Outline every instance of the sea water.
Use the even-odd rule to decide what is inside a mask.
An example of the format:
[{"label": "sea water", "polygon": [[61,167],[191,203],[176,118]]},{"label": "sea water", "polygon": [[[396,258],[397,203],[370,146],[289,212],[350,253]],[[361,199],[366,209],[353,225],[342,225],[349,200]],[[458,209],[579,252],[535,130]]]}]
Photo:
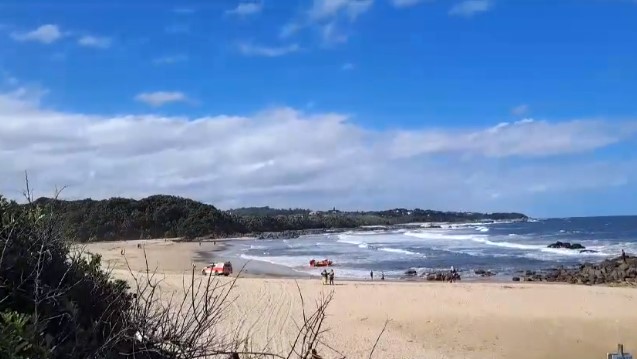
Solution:
[{"label": "sea water", "polygon": [[[260,261],[286,267],[298,274],[318,275],[322,269],[309,267],[309,260],[332,259],[337,277],[356,279],[368,278],[372,269],[379,277],[382,270],[388,279],[403,277],[406,270],[415,268],[419,274],[426,271],[447,270],[452,266],[461,271],[463,278],[475,276],[474,271],[478,269],[495,271],[500,278],[513,276],[520,271],[546,269],[559,266],[570,266],[585,262],[594,262],[620,255],[623,248],[627,253],[637,254],[637,216],[627,217],[599,217],[532,220],[528,222],[497,223],[448,224],[438,228],[426,228],[428,224],[417,225],[408,229],[379,229],[307,236],[294,239],[258,240],[237,241],[229,250],[227,254],[243,260]],[[595,253],[582,253],[578,250],[548,248],[547,245],[557,241],[579,243]]]}]

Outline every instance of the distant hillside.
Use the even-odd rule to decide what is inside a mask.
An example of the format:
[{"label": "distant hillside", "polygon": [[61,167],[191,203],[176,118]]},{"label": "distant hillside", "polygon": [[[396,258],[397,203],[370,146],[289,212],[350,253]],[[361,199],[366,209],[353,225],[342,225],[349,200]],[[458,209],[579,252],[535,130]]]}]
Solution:
[{"label": "distant hillside", "polygon": [[277,209],[267,206],[263,207],[244,207],[233,209],[226,212],[236,215],[243,216],[247,215],[256,216],[267,216],[290,215],[306,215],[313,211],[312,210],[306,209]]},{"label": "distant hillside", "polygon": [[79,241],[135,239],[169,237],[181,237],[192,238],[206,236],[217,238],[258,233],[291,230],[342,228],[353,228],[365,225],[389,225],[413,222],[462,222],[492,220],[527,220],[526,215],[519,213],[493,213],[489,214],[458,212],[446,212],[416,209],[395,209],[382,211],[344,212],[335,209],[330,211],[313,211],[305,209],[275,209],[267,207],[240,208],[228,211],[222,211],[213,206],[185,198],[163,195],[155,195],[139,200],[120,198],[113,198],[106,200],[96,200],[88,199],[72,201],[57,200],[46,198],[36,199],[36,204],[52,206],[59,216],[65,236]]}]

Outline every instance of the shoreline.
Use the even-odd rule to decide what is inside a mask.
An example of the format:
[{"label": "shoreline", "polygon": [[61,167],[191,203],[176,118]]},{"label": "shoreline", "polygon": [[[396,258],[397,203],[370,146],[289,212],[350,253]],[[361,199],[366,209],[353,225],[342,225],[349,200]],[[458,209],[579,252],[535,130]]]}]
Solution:
[{"label": "shoreline", "polygon": [[[223,250],[212,253],[198,253],[198,255],[211,261],[227,258],[234,263],[240,263],[234,269],[245,266],[247,270],[242,274],[250,277],[273,278],[285,278],[292,279],[309,278],[320,279],[320,272],[323,268],[335,270],[336,275],[335,279],[358,282],[370,282],[370,277],[357,277],[339,276],[338,265],[326,267],[316,267],[314,273],[299,270],[279,264],[257,259],[246,259],[231,252],[235,244],[251,238],[241,238],[234,240],[227,240]],[[473,283],[552,283],[575,284],[588,284],[588,279],[580,280],[576,283],[568,280],[557,280],[556,271],[570,271],[573,277],[582,265],[566,267],[548,267],[537,270],[520,270],[506,275],[498,274],[487,276],[476,274],[474,270],[459,271],[461,278],[458,282]],[[446,282],[445,280],[432,280],[427,278],[429,274],[439,274],[446,275],[448,270],[438,269],[428,273],[419,273],[415,275],[407,275],[406,271],[401,276],[392,275],[386,276],[385,281],[413,283]],[[596,283],[594,279],[592,284],[601,284],[616,287],[637,287],[637,280],[629,278],[625,281],[604,281]],[[598,262],[591,262],[584,265],[586,266],[595,267],[611,259],[603,259]],[[374,281],[380,281],[380,271],[374,270],[376,275]],[[226,255],[219,256],[225,251]]]},{"label": "shoreline", "polygon": [[[285,354],[298,331],[298,321],[302,316],[302,307],[312,313],[316,302],[331,295],[332,301],[326,312],[324,340],[351,359],[366,359],[386,321],[387,329],[377,344],[376,357],[390,359],[417,358],[433,358],[502,359],[514,357],[524,359],[602,357],[622,342],[631,354],[637,349],[637,339],[632,335],[637,325],[637,312],[631,310],[637,302],[636,289],[539,282],[462,281],[451,283],[405,280],[349,280],[336,278],[334,286],[324,285],[316,277],[293,278],[259,274],[249,270],[238,278],[213,277],[214,283],[236,283],[218,326],[220,331],[248,337],[254,348],[267,348],[276,353]],[[221,260],[226,243],[202,242],[194,243],[152,240],[143,242],[145,251],[137,248],[137,241],[96,243],[89,244],[86,250],[102,255],[104,267],[112,268],[114,278],[126,280],[135,288],[131,276],[145,275],[146,261],[161,287],[160,292],[169,298],[184,291],[184,283],[190,283],[194,263],[199,270],[209,257],[199,258],[198,252],[213,253]],[[318,352],[326,358],[336,357],[328,348],[321,346]],[[198,282],[205,278],[195,270],[193,279]],[[129,272],[126,261],[133,272]]]},{"label": "shoreline", "polygon": [[[336,280],[361,283],[372,282],[369,278],[357,277],[338,276],[338,265],[327,267],[316,267],[316,273],[303,272],[283,265],[256,259],[246,259],[231,252],[235,244],[244,241],[257,240],[251,237],[232,237],[234,238],[211,239],[192,241],[185,241],[175,238],[169,238],[141,240],[91,242],[83,245],[96,245],[111,248],[141,244],[144,249],[148,246],[185,246],[191,249],[191,255],[189,259],[198,269],[212,262],[222,260],[232,261],[235,274],[241,272],[241,277],[256,278],[309,279],[320,279],[320,272],[323,268],[334,269],[336,273]],[[485,277],[473,274],[469,271],[460,271],[461,279],[458,283],[491,283],[498,284],[533,283],[587,285],[614,287],[637,287],[637,280],[631,279],[624,281],[603,281],[598,283],[593,279],[591,284],[579,278],[579,282],[563,280],[554,280],[558,276],[553,276],[553,280],[548,280],[550,273],[558,270],[567,271],[577,271],[577,266],[559,268],[549,267],[541,270],[529,271],[518,271],[514,274],[489,276]],[[438,280],[427,280],[425,273],[419,273],[416,275],[386,276],[385,282],[400,283],[414,283],[445,282]],[[596,262],[588,262],[584,265],[594,268],[610,260],[603,259]],[[374,270],[376,275],[373,282],[380,282],[380,271]],[[447,273],[443,269],[436,273]]]}]

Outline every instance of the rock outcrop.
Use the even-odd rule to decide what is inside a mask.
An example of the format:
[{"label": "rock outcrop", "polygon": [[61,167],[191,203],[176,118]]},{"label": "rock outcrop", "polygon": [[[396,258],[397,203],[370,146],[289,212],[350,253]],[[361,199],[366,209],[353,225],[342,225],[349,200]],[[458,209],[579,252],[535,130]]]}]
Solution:
[{"label": "rock outcrop", "polygon": [[415,276],[417,275],[417,271],[414,269],[410,269],[404,272],[406,273],[403,273],[407,276]]},{"label": "rock outcrop", "polygon": [[584,250],[585,248],[586,247],[578,243],[562,242],[558,241],[549,245],[546,247],[551,248],[558,248]]},{"label": "rock outcrop", "polygon": [[478,275],[482,277],[489,277],[494,276],[498,273],[494,272],[490,271],[490,270],[479,269],[474,271],[475,274]]},{"label": "rock outcrop", "polygon": [[422,276],[428,281],[443,281],[460,280],[461,278],[459,274],[460,273],[442,272],[434,272],[430,273],[423,273]]},{"label": "rock outcrop", "polygon": [[565,268],[563,267],[551,269],[545,272],[541,273],[530,271],[525,272],[523,276],[516,277],[512,280],[529,281],[564,282],[564,283],[594,285],[597,284],[618,284],[637,285],[637,257],[627,257],[624,259],[621,257],[605,260],[600,263],[595,264],[591,263],[584,264],[574,268]]}]

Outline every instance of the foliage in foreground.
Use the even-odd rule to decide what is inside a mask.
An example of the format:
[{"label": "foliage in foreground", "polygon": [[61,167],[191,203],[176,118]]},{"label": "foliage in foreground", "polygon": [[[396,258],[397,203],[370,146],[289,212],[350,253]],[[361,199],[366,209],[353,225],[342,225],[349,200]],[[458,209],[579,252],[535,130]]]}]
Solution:
[{"label": "foliage in foreground", "polygon": [[54,202],[20,205],[0,197],[0,358],[35,358],[42,359],[73,358],[138,358],[142,359],[239,358],[312,358],[320,344],[325,311],[331,299],[331,294],[318,301],[316,313],[303,315],[296,337],[286,355],[268,353],[265,348],[256,351],[245,346],[250,340],[239,336],[240,328],[228,336],[219,335],[215,330],[221,323],[222,314],[230,303],[228,297],[234,286],[234,281],[223,283],[211,277],[195,279],[194,269],[189,282],[180,293],[162,298],[159,283],[152,272],[130,274],[135,284],[131,290],[124,281],[114,280],[101,267],[100,257],[79,252],[62,235]]},{"label": "foliage in foreground", "polygon": [[0,197],[0,317],[0,330],[2,334],[0,341],[0,357],[14,358],[82,358],[98,355],[109,358],[118,349],[117,345],[111,346],[109,340],[126,329],[126,313],[130,309],[131,299],[124,282],[110,280],[108,275],[100,269],[100,257],[94,256],[87,260],[72,254],[67,243],[61,239],[56,229],[56,220],[49,208],[32,205],[19,206]]}]

